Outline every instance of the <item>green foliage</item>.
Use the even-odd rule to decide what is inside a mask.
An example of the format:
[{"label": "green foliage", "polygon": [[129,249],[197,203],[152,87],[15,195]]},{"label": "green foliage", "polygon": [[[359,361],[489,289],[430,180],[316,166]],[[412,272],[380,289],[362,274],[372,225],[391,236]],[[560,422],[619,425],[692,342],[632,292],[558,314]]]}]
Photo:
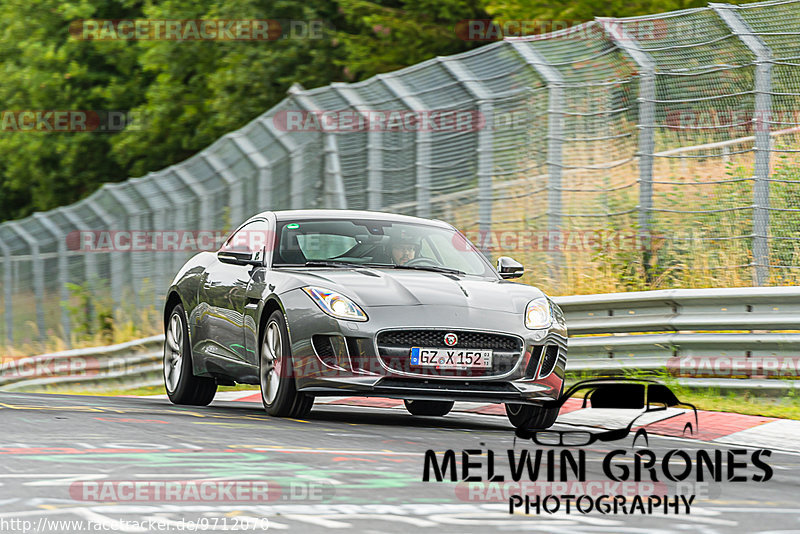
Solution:
[{"label": "green foliage", "polygon": [[[69,21],[91,17],[108,17],[123,18],[137,15],[140,10],[128,1],[80,2],[8,0],[0,4],[0,17],[4,22],[0,35],[0,55],[3,61],[0,82],[0,99],[4,110],[77,110],[126,109],[141,100],[141,89],[148,84],[142,79],[141,67],[128,55],[124,43],[113,43],[104,49],[97,48],[91,42],[69,39],[68,29]],[[108,135],[93,133],[3,132],[0,137],[0,208],[4,219],[21,217],[35,210],[48,209],[84,196],[106,181],[124,178],[126,171],[115,158],[108,156],[111,140]]]},{"label": "green foliage", "polygon": [[622,17],[644,15],[697,7],[705,7],[708,3],[704,0],[638,0],[634,1],[624,0],[614,0],[610,2],[599,2],[595,0],[580,0],[568,2],[552,2],[544,0],[497,0],[488,2],[487,11],[495,20],[521,20],[562,21],[575,22],[592,20],[595,16],[612,17]]},{"label": "green foliage", "polygon": [[70,294],[70,299],[61,303],[69,314],[73,335],[78,340],[89,339],[98,335],[105,340],[110,339],[113,329],[113,314],[111,304],[105,300],[97,298],[91,288],[91,283],[88,282],[84,284],[66,283],[67,288]]},{"label": "green foliage", "polygon": [[[310,89],[337,81],[359,81],[378,73],[395,70],[439,55],[457,53],[477,44],[462,41],[453,30],[456,21],[468,18],[488,18],[477,0],[313,0],[244,0],[239,2],[184,0],[145,2],[130,0],[43,0],[36,2],[9,0],[0,4],[0,15],[5,22],[0,34],[0,56],[3,60],[0,96],[4,110],[128,110],[143,118],[141,126],[116,133],[0,132],[0,220],[18,218],[82,199],[106,182],[120,181],[180,162],[215,141],[218,137],[247,123],[283,99],[293,82]],[[124,41],[78,40],[69,35],[70,22],[82,19],[204,19],[324,20],[324,31],[316,39],[290,38],[268,41]]]}]

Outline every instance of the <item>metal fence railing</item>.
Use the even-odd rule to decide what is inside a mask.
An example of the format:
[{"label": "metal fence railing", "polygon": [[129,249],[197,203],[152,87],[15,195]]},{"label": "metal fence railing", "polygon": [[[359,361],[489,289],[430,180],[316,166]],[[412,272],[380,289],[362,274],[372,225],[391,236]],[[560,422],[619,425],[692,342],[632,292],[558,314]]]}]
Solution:
[{"label": "metal fence railing", "polygon": [[[712,4],[708,7],[637,18],[599,19],[555,33],[492,43],[456,56],[440,58],[354,84],[337,83],[308,91],[296,85],[283,102],[184,162],[143,177],[105,186],[78,203],[0,225],[0,343],[19,344],[55,335],[68,340],[77,329],[76,315],[111,311],[135,318],[137,311],[160,304],[168,280],[194,251],[191,246],[126,252],[126,232],[225,230],[254,213],[268,209],[324,207],[383,210],[447,219],[476,239],[488,254],[509,253],[526,264],[542,286],[556,294],[571,293],[582,280],[607,271],[624,278],[633,265],[646,270],[654,286],[686,285],[679,273],[709,272],[714,286],[794,284],[800,264],[800,142],[800,0],[738,5]],[[466,114],[474,120],[465,127],[425,127],[422,120],[395,127],[373,125],[374,116],[406,113],[418,116],[435,111]],[[631,233],[637,245],[599,250],[585,242],[600,235],[618,241]],[[109,235],[88,253],[84,238],[99,230],[124,232]],[[345,112],[371,127],[343,127]],[[330,113],[341,119],[332,126]]]}]

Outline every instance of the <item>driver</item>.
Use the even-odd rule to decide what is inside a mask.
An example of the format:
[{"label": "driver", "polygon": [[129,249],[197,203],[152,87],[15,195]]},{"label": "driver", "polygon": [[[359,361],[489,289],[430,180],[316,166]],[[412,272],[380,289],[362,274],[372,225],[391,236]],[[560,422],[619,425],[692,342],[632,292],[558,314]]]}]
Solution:
[{"label": "driver", "polygon": [[392,240],[391,253],[393,262],[398,265],[404,265],[417,257],[419,246],[417,240],[404,233]]}]

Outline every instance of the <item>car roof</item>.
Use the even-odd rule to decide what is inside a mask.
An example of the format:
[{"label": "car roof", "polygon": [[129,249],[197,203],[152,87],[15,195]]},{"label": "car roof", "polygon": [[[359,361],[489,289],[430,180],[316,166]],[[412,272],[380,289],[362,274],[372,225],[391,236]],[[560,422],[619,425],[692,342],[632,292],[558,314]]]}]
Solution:
[{"label": "car roof", "polygon": [[357,210],[313,209],[305,210],[286,210],[280,211],[264,212],[256,216],[265,216],[270,213],[274,214],[278,221],[318,219],[337,219],[348,220],[359,219],[378,220],[392,222],[418,224],[426,224],[451,229],[451,225],[443,221],[377,211]]}]

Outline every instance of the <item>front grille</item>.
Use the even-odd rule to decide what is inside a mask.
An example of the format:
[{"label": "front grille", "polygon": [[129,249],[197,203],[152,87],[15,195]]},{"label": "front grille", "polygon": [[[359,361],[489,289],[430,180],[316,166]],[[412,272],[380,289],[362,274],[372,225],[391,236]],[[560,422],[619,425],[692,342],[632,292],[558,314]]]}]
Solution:
[{"label": "front grille", "polygon": [[[419,375],[447,377],[469,376],[470,377],[503,375],[513,370],[522,354],[523,346],[521,339],[513,336],[486,332],[451,330],[410,329],[408,330],[392,330],[379,333],[376,340],[379,356],[384,364],[392,370]],[[451,350],[462,349],[489,349],[493,351],[492,367],[485,369],[437,369],[433,367],[410,366],[410,353],[412,347],[438,348]],[[451,346],[445,345],[444,338],[447,333],[457,334],[457,342]]]},{"label": "front grille", "polygon": [[[510,336],[498,334],[481,332],[450,330],[400,330],[381,332],[376,340],[379,346],[384,345],[410,347],[419,346],[423,347],[440,348],[487,349],[514,352],[520,352],[522,345],[520,339]],[[459,339],[455,345],[449,346],[444,343],[444,336],[448,333],[455,333]]]}]

